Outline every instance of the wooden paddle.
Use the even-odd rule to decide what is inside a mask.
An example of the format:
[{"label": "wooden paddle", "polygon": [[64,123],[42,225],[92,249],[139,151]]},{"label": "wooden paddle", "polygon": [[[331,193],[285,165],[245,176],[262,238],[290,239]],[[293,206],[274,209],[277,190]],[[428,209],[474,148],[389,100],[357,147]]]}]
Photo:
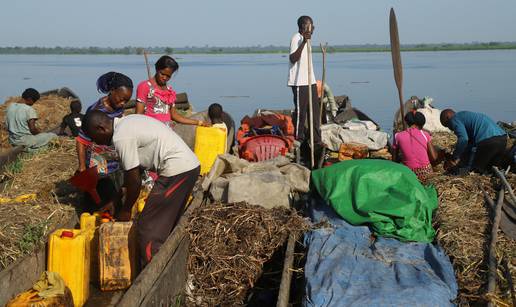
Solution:
[{"label": "wooden paddle", "polygon": [[148,79],[150,82],[152,78],[151,75],[150,67],[148,62],[147,51],[144,50],[143,53],[145,61],[148,77]]},{"label": "wooden paddle", "polygon": [[321,42],[320,46],[322,54],[323,64],[322,82],[321,86],[322,86],[320,101],[320,110],[321,124],[323,121],[324,116],[323,113],[323,105],[324,91],[326,75],[326,54],[328,43],[325,43],[324,47],[322,43]]},{"label": "wooden paddle", "polygon": [[403,118],[404,118],[403,97],[402,89],[403,79],[402,63],[401,59],[399,38],[397,22],[395,13],[393,8],[391,8],[390,13],[389,21],[390,29],[390,33],[391,51],[394,73],[395,82],[398,90],[400,107],[400,118],[403,125],[403,129],[406,129],[406,124]]},{"label": "wooden paddle", "polygon": [[[308,82],[308,87],[309,109],[309,116],[310,125],[309,123],[310,133],[310,143],[311,165],[311,169],[313,169],[315,164],[314,153],[314,138],[313,115],[313,107],[312,94],[311,77],[312,73],[311,50],[311,41],[309,38],[306,43],[307,53],[307,60],[308,70],[307,68],[308,75],[307,84]],[[308,31],[311,31],[311,23],[309,25]]]}]

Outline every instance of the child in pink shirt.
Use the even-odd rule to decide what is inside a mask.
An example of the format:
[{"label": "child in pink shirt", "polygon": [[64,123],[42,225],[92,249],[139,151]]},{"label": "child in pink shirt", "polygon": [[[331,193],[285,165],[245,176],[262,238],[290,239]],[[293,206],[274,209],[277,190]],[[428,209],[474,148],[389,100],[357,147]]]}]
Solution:
[{"label": "child in pink shirt", "polygon": [[174,106],[176,98],[176,92],[167,84],[165,89],[153,85],[151,81],[147,80],[148,81],[143,81],[138,85],[136,94],[137,102],[143,104],[145,112],[144,114],[154,118],[170,126],[171,118],[170,109]]},{"label": "child in pink shirt", "polygon": [[[432,162],[437,161],[437,155],[435,149],[431,143],[431,138],[430,134],[422,129],[426,121],[424,115],[419,112],[408,112],[405,117],[405,121],[409,127],[404,131],[395,134],[393,146],[395,159],[399,156],[399,152],[401,152],[402,158],[402,163],[414,171],[414,172],[423,183],[427,178],[428,175],[432,173]],[[430,151],[431,156],[428,155]]]},{"label": "child in pink shirt", "polygon": [[156,73],[151,79],[140,82],[137,88],[136,96],[137,100],[136,111],[137,114],[144,114],[154,118],[166,124],[167,126],[172,127],[172,120],[182,124],[208,126],[210,125],[200,120],[196,120],[184,117],[179,114],[174,107],[176,97],[176,93],[171,86],[167,85],[172,76],[179,68],[179,65],[171,56],[163,55],[155,64]]}]

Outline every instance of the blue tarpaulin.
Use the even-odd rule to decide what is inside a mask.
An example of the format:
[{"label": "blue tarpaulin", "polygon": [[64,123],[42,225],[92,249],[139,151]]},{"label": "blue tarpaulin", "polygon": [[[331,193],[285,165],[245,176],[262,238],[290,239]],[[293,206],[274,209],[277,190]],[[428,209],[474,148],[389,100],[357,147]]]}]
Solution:
[{"label": "blue tarpaulin", "polygon": [[427,243],[404,243],[392,238],[371,238],[372,233],[367,226],[352,226],[339,217],[332,208],[321,200],[314,200],[308,210],[314,222],[328,221],[331,225],[311,231],[305,235],[305,244],[307,248],[307,255],[305,267],[306,292],[303,306],[452,306],[457,294],[457,286],[452,265],[448,257],[440,247]]}]

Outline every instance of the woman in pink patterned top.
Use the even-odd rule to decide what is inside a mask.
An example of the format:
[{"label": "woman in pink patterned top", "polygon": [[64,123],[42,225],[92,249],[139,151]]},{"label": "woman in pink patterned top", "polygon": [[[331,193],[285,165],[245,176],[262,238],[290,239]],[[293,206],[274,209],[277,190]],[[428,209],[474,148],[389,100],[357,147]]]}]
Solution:
[{"label": "woman in pink patterned top", "polygon": [[137,88],[136,95],[137,100],[136,111],[137,114],[144,114],[154,118],[166,124],[167,126],[172,127],[172,120],[182,124],[195,125],[201,125],[206,126],[207,124],[200,120],[195,120],[184,117],[179,114],[174,107],[176,99],[176,93],[171,86],[167,84],[171,77],[179,68],[178,64],[171,56],[163,55],[155,64],[156,73],[151,79],[140,82]]}]

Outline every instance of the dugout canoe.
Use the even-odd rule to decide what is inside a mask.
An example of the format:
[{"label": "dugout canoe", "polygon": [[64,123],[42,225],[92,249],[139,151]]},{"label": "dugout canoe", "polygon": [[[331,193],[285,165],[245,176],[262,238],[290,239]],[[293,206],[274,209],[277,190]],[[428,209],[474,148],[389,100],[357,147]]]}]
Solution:
[{"label": "dugout canoe", "polygon": [[[153,259],[136,278],[129,289],[122,291],[100,292],[92,282],[90,286],[90,297],[84,306],[178,306],[184,304],[187,275],[187,266],[190,238],[186,228],[191,215],[194,210],[203,204],[203,191],[196,191],[193,199],[178,224]],[[4,305],[18,294],[30,288],[46,268],[47,243],[39,246],[35,252],[19,260],[0,272],[0,283],[5,286],[0,289],[0,305]],[[295,239],[292,235],[288,241],[278,300],[278,306],[286,306],[289,301],[292,275],[293,255]],[[71,219],[57,228],[72,228],[79,222],[74,214]]]},{"label": "dugout canoe", "polygon": [[[136,278],[129,289],[124,291],[106,292],[101,292],[91,284],[89,299],[84,306],[176,306],[181,305],[185,298],[184,294],[187,280],[187,267],[190,239],[187,230],[187,225],[193,210],[203,205],[204,193],[198,189],[194,194],[193,201],[188,207],[174,230],[153,259]],[[18,294],[30,288],[46,267],[47,247],[45,242],[35,252],[19,260],[0,272],[0,283],[8,286],[0,290],[0,305],[4,304]],[[277,306],[287,306],[291,303],[293,295],[291,292],[293,280],[294,253],[296,239],[292,234],[288,239],[283,260],[283,268],[281,274],[281,283],[277,300]],[[77,224],[77,218],[74,214],[72,219],[61,226],[70,228]],[[354,109],[360,119],[371,120],[366,114]]]}]

